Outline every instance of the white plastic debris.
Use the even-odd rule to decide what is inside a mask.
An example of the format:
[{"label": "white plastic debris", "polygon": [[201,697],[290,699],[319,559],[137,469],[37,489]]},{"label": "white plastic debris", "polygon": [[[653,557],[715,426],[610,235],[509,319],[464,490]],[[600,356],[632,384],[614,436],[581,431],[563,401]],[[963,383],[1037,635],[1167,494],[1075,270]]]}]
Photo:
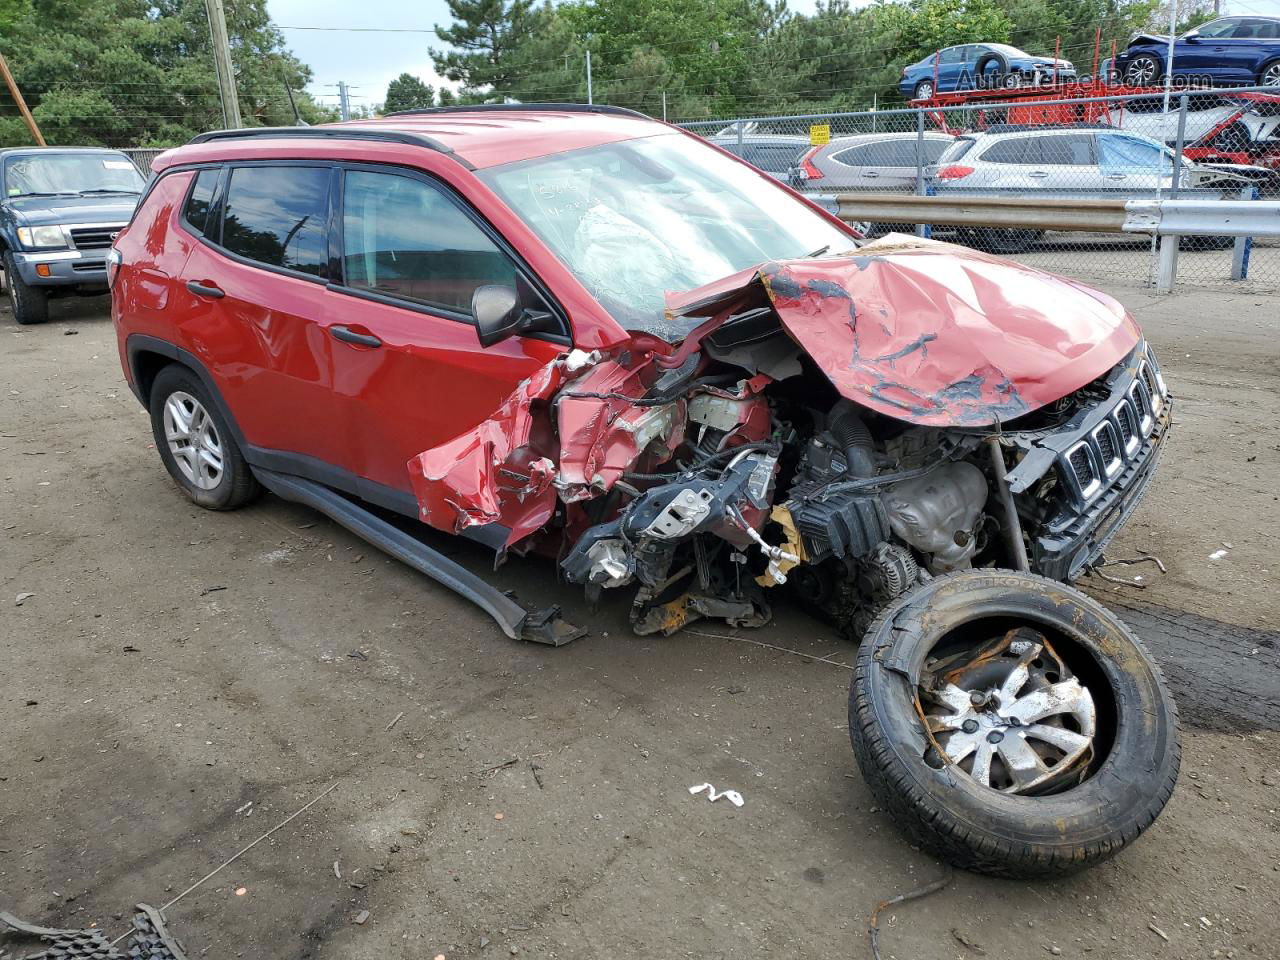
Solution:
[{"label": "white plastic debris", "polygon": [[1208,559],[1212,561],[1220,560],[1226,556],[1228,552],[1227,549],[1220,549],[1209,555]]},{"label": "white plastic debris", "polygon": [[570,373],[574,373],[583,368],[594,365],[599,362],[601,355],[599,351],[587,352],[576,348],[569,351],[564,360],[565,370]]},{"label": "white plastic debris", "polygon": [[722,797],[727,798],[735,807],[743,807],[744,799],[738,791],[730,789],[719,792],[708,782],[688,788],[691,795],[695,795],[706,790],[709,802],[714,802]]}]

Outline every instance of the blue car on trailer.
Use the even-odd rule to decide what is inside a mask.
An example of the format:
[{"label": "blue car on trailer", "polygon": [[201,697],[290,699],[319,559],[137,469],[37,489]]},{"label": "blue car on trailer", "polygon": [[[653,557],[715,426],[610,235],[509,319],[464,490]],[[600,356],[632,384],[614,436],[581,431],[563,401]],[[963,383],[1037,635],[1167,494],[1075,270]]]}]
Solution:
[{"label": "blue car on trailer", "polygon": [[[1252,16],[1230,16],[1210,21],[1177,37],[1173,46],[1173,79],[1209,85],[1232,84],[1280,86],[1280,17]],[[1110,77],[1132,86],[1152,86],[1163,80],[1169,55],[1169,36],[1140,33],[1133,36],[1125,50],[1117,55]]]},{"label": "blue car on trailer", "polygon": [[1076,80],[1076,69],[1070,61],[1050,56],[1035,56],[1015,47],[1000,43],[974,43],[947,47],[903,68],[898,90],[909,100],[926,100],[939,93],[979,89],[1005,88],[1014,89],[1025,85]]}]

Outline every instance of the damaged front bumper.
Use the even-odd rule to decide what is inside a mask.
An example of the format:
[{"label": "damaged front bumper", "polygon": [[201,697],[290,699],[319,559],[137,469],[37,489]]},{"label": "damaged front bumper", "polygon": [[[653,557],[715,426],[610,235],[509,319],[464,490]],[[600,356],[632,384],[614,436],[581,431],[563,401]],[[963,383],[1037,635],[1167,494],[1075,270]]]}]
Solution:
[{"label": "damaged front bumper", "polygon": [[[1004,438],[1023,451],[1023,457],[1007,478],[1031,538],[1031,567],[1042,575],[1067,582],[1081,576],[1099,557],[1139,503],[1154,473],[1171,423],[1172,401],[1150,349],[1143,343],[1105,378],[1106,398],[1087,407],[1057,430],[1009,433]],[[1053,487],[1053,497],[1043,496],[1045,486]],[[1046,512],[1041,507],[1046,500],[1056,507]]]}]

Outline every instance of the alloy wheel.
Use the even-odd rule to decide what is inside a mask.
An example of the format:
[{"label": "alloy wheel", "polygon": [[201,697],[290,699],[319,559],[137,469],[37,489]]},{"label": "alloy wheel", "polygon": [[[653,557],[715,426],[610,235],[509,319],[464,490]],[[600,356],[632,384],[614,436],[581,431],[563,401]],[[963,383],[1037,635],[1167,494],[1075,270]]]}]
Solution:
[{"label": "alloy wheel", "polygon": [[1261,85],[1268,86],[1280,86],[1280,61],[1269,65],[1263,72],[1261,78]]},{"label": "alloy wheel", "polygon": [[1148,85],[1154,81],[1158,72],[1158,65],[1155,60],[1149,57],[1141,57],[1136,59],[1130,64],[1126,73],[1126,80],[1133,86],[1143,86]]},{"label": "alloy wheel", "polygon": [[915,99],[919,100],[932,98],[934,94],[934,87],[932,83],[928,81],[924,81],[917,85],[916,90],[916,95]]},{"label": "alloy wheel", "polygon": [[182,391],[174,391],[165,401],[163,417],[165,435],[169,449],[183,476],[196,487],[202,490],[213,490],[224,476],[222,444],[216,427],[204,406],[194,396]]}]

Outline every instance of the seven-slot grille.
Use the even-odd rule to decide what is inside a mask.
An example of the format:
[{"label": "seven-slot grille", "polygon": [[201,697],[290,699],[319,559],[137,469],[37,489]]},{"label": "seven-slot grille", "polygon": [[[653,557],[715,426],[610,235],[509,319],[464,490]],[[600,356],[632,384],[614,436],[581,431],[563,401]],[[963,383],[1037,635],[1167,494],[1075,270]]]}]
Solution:
[{"label": "seven-slot grille", "polygon": [[123,223],[114,225],[96,225],[70,228],[70,232],[72,243],[77,249],[101,249],[110,247],[113,235],[124,227]]},{"label": "seven-slot grille", "polygon": [[1152,434],[1158,417],[1165,404],[1164,387],[1156,368],[1147,358],[1140,362],[1138,374],[1130,385],[1124,398],[1111,409],[1106,419],[1093,428],[1089,435],[1072,446],[1065,455],[1065,467],[1083,499],[1090,500],[1108,485],[1138,453],[1144,440]]}]

